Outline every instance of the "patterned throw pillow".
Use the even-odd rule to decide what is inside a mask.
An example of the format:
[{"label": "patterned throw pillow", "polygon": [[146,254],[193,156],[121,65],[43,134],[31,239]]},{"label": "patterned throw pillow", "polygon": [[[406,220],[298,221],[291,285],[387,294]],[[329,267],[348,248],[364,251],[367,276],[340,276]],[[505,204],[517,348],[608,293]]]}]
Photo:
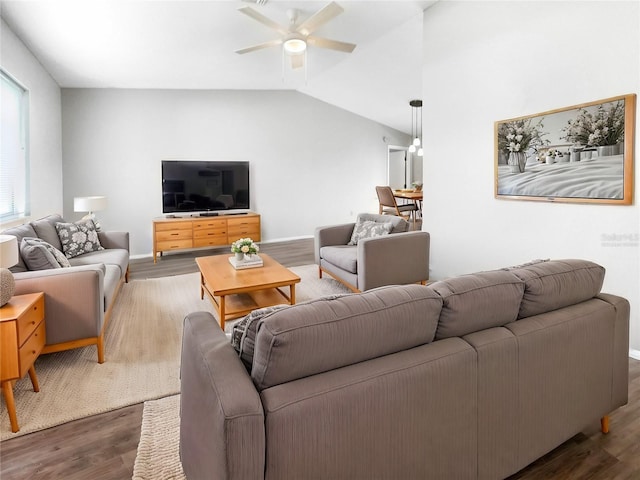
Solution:
[{"label": "patterned throw pillow", "polygon": [[259,321],[273,313],[281,309],[289,307],[289,305],[282,304],[254,310],[233,326],[231,337],[231,344],[238,353],[248,372],[251,373],[254,352],[255,340]]},{"label": "patterned throw pillow", "polygon": [[389,234],[393,228],[393,224],[389,222],[377,222],[369,220],[364,221],[360,221],[355,224],[351,239],[348,245],[357,245],[358,241],[362,239],[380,236]]},{"label": "patterned throw pillow", "polygon": [[29,270],[42,270],[54,268],[70,267],[70,263],[64,254],[47,242],[41,239],[32,237],[25,237],[21,240],[20,247],[20,252],[23,259]]},{"label": "patterned throw pillow", "polygon": [[105,249],[100,244],[97,231],[93,220],[89,219],[79,221],[75,223],[56,223],[56,229],[62,245],[64,253],[67,258],[72,258],[86,253]]}]

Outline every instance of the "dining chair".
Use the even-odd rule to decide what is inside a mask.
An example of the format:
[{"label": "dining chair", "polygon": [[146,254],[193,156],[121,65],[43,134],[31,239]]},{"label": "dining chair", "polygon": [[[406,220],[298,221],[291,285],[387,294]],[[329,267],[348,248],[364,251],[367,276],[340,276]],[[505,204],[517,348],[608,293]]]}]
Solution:
[{"label": "dining chair", "polygon": [[376,186],[376,191],[379,202],[379,214],[388,214],[402,217],[406,217],[410,220],[412,219],[414,229],[415,229],[416,219],[416,215],[418,208],[415,203],[411,203],[398,205],[392,189],[388,186]]}]

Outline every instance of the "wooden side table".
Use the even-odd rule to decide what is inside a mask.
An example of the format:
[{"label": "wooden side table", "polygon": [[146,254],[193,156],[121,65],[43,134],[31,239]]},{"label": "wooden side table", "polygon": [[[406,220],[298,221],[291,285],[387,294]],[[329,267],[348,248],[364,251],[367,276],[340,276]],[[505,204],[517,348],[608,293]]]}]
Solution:
[{"label": "wooden side table", "polygon": [[12,432],[18,432],[19,430],[13,393],[13,385],[16,379],[21,379],[28,372],[35,392],[39,391],[38,381],[34,367],[34,363],[43,349],[46,339],[44,313],[44,293],[33,293],[14,296],[7,304],[0,308],[0,377],[2,390],[9,414]]}]

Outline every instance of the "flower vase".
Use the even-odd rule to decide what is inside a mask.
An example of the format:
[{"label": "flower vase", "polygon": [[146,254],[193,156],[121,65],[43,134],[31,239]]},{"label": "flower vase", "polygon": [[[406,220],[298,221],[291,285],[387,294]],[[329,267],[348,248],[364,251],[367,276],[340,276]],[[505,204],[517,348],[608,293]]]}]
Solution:
[{"label": "flower vase", "polygon": [[240,252],[236,252],[235,255],[235,260],[239,262],[244,260],[244,253]]},{"label": "flower vase", "polygon": [[545,159],[546,160],[546,164],[553,164],[554,162],[554,157],[549,155],[547,155]]},{"label": "flower vase", "polygon": [[512,173],[521,173],[525,171],[526,160],[526,156],[524,152],[510,152],[507,162],[509,166]]}]

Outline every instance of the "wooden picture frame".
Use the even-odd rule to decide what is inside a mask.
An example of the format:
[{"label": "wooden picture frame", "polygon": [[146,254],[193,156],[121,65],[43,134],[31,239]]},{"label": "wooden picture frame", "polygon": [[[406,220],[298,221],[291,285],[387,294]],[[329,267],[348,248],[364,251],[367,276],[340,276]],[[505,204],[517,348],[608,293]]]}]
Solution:
[{"label": "wooden picture frame", "polygon": [[636,94],[629,94],[511,119],[496,121],[494,127],[495,150],[494,195],[496,199],[525,200],[535,201],[631,205],[633,198],[633,168]]}]

